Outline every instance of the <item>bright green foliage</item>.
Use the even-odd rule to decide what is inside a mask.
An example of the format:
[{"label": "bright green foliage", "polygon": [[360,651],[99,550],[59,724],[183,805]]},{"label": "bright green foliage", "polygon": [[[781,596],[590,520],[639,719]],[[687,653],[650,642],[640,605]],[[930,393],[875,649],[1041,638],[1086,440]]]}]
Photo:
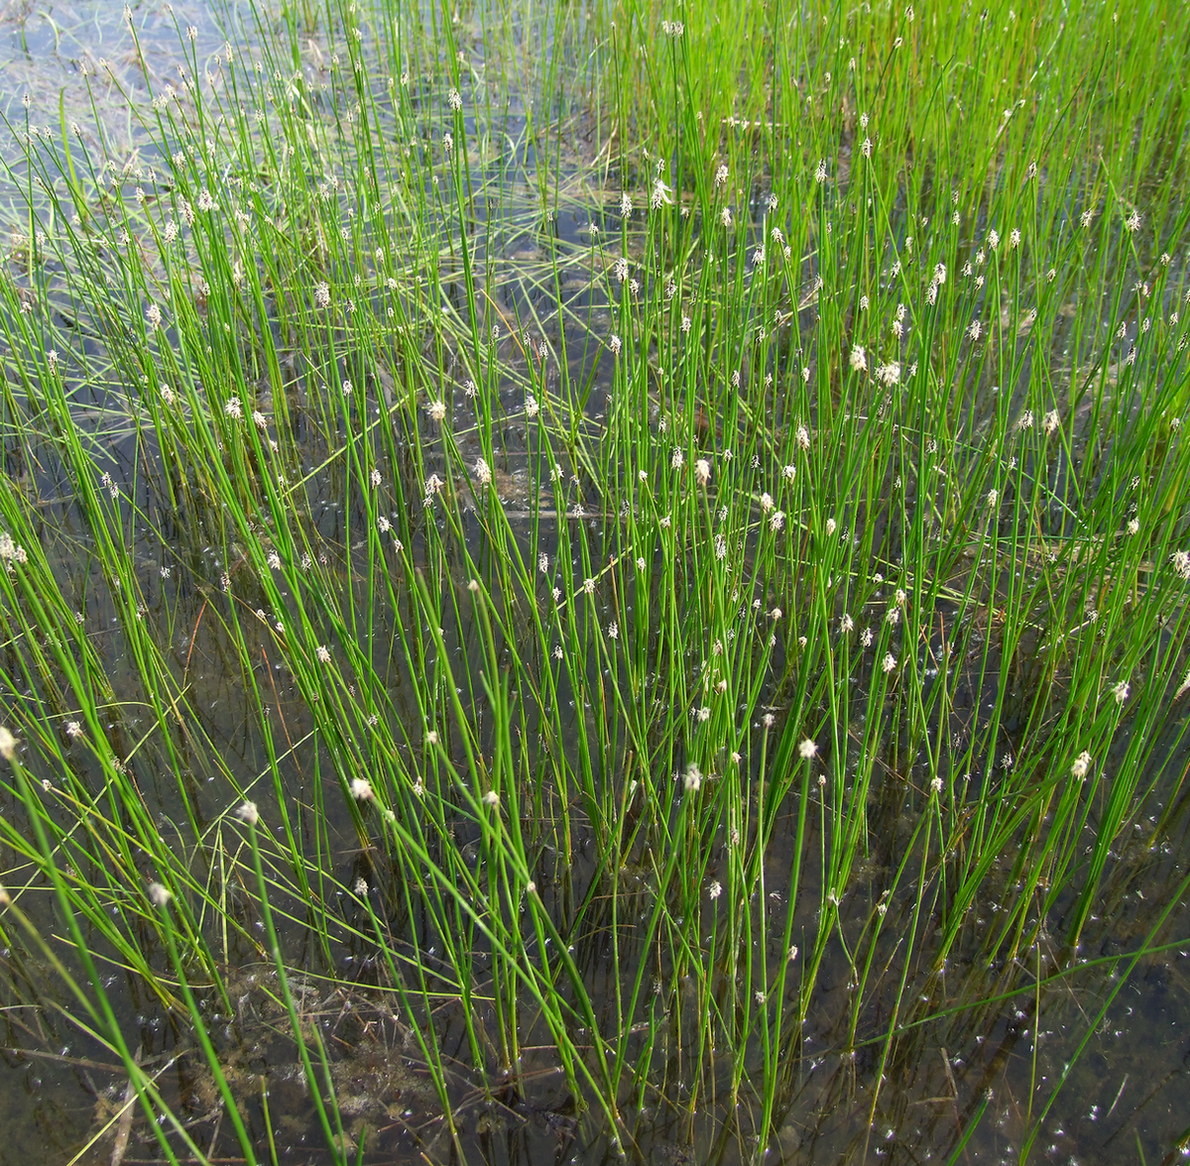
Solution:
[{"label": "bright green foliage", "polygon": [[[1184,86],[1190,14],[1157,4],[1118,23],[1101,5],[857,7],[757,4],[417,7],[377,3],[228,6],[225,49],[179,27],[166,50],[132,11],[121,63],[94,66],[83,104],[9,111],[8,247],[0,279],[0,720],[20,742],[0,764],[0,937],[4,1005],[49,1004],[48,1019],[7,1039],[30,1049],[81,1041],[142,1111],[95,1125],[95,1140],[134,1136],[163,1161],[318,1161],[482,1160],[490,1130],[536,1125],[561,1141],[655,1161],[677,1141],[702,1161],[792,1160],[803,1138],[858,1163],[884,1138],[957,1161],[980,1145],[1027,1160],[1136,966],[1184,941],[1190,536]],[[1144,1127],[1150,1161],[1172,1152],[1178,1132]],[[1109,1074],[1089,1103],[1106,1110],[1121,1083]]]}]

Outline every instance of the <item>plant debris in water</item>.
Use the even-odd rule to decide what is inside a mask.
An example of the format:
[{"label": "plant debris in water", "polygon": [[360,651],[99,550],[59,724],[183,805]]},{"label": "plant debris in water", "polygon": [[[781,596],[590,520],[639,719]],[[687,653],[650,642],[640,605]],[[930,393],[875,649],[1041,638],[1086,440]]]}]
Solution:
[{"label": "plant debris in water", "polygon": [[125,1162],[638,1161],[1093,1161],[1135,1144],[1138,1162],[1184,1153],[1186,809],[1190,539],[1186,269],[1181,247],[1187,129],[1178,80],[1190,37],[1185,13],[1125,29],[1097,6],[782,11],[770,6],[418,6],[330,1],[195,11],[136,5],[102,45],[32,4],[4,14],[24,89],[5,109],[0,366],[0,966],[9,1142],[25,1159]]}]

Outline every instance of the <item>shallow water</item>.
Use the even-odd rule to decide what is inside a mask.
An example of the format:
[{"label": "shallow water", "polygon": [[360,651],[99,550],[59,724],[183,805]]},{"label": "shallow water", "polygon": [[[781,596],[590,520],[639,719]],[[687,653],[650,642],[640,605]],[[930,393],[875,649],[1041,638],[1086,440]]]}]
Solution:
[{"label": "shallow water", "polygon": [[[931,968],[927,943],[900,987],[896,953],[917,928],[912,893],[881,897],[909,836],[906,785],[929,780],[910,765],[882,781],[872,812],[873,848],[868,868],[839,908],[847,929],[858,932],[880,913],[887,966],[852,1039],[852,969],[842,950],[827,950],[799,1048],[788,1055],[788,1103],[770,1159],[803,1163],[947,1161],[970,1129],[960,1162],[1012,1162],[1071,1061],[1075,1064],[1043,1122],[1031,1160],[1049,1162],[1160,1161],[1186,1134],[1190,1036],[1190,949],[1184,943],[1130,960],[1190,864],[1186,803],[1163,806],[1162,842],[1151,849],[1148,823],[1136,823],[1136,843],[1117,853],[1104,890],[1112,915],[1088,926],[1079,952],[1067,952],[1046,931],[1009,965],[977,949],[956,949],[942,974]],[[208,741],[237,773],[261,773],[267,756],[251,722],[238,715],[230,643],[204,611],[221,572],[235,573],[240,562],[198,539],[185,543],[186,515],[176,516],[177,546],[160,545],[167,502],[138,481],[140,460],[161,455],[112,419],[110,400],[78,395],[79,421],[110,444],[111,473],[125,488],[129,519],[140,509],[159,520],[133,532],[133,551],[150,589],[148,618],[174,624],[166,643],[197,707],[206,708]],[[116,1059],[66,1024],[52,1009],[44,968],[21,966],[5,952],[0,1127],[7,1133],[0,1162],[63,1161],[117,1111],[124,1083]],[[440,1118],[406,1026],[377,993],[311,978],[297,983],[300,1003],[334,1049],[335,1082],[345,1115],[371,1132],[365,1161],[417,1161],[446,1147],[416,1140]],[[469,1161],[524,1164],[609,1161],[613,1149],[579,1123],[547,1047],[522,1068],[522,1084],[488,1099],[461,1073],[451,1098]],[[283,1162],[310,1162],[317,1135],[291,1041],[282,1035],[270,974],[246,947],[235,956],[237,1016],[211,1015],[211,1027],[225,1043],[230,1083],[250,1108],[266,1086]],[[61,89],[67,118],[90,114],[78,64],[105,54],[117,64],[128,50],[124,33],[108,34],[107,4],[56,8],[5,28],[0,70],[9,94],[8,116],[19,124],[23,91],[38,116],[52,121]],[[557,338],[555,295],[534,282],[543,265],[530,150],[509,150],[496,165],[476,166],[471,183],[500,192],[475,218],[489,228],[486,257],[501,314],[482,324],[533,317],[537,334]],[[44,506],[45,533],[117,680],[135,690],[135,672],[117,633],[114,606],[80,552],[86,536],[65,477],[49,452],[29,477]],[[641,1161],[743,1162],[752,1146],[730,1132],[724,1100],[690,1116],[682,1105],[656,1101],[625,1113]],[[165,1094],[199,1120],[214,1102],[213,1088],[136,985],[113,977],[112,990],[139,1031],[145,1063],[161,1069]],[[574,281],[564,289],[569,311],[594,336],[607,331],[605,306],[591,287],[590,223],[616,233],[615,210],[593,185],[582,192],[588,209],[564,209],[551,226]],[[368,584],[349,535],[355,519],[330,481],[315,478],[306,497],[321,537],[338,556],[323,567],[333,581],[363,604]],[[140,776],[166,824],[188,812],[205,824],[225,810],[227,791],[196,758],[189,806],[178,805],[176,783],[146,758]],[[219,48],[223,39],[203,8],[136,7],[138,35],[167,75],[177,25],[196,24],[200,58]],[[344,887],[364,876],[381,896],[396,893],[358,846],[349,814],[327,801],[324,828],[335,875]],[[512,425],[498,487],[513,511],[538,509],[545,475]],[[604,406],[606,358],[579,338],[556,341],[558,362],[588,388],[591,419]],[[312,721],[290,677],[269,664],[264,634],[257,645],[290,741],[305,741]],[[153,161],[115,101],[103,114],[107,155]],[[295,802],[317,805],[318,761],[295,751],[281,764]],[[767,884],[777,896],[788,884],[795,834],[790,820],[770,848]],[[608,976],[606,1008],[612,1007],[611,979],[627,970],[602,967],[605,937],[595,925],[575,943],[591,977]],[[405,612],[393,610],[372,625],[374,655],[392,653]],[[369,946],[336,948],[345,978],[368,983]],[[592,874],[579,865],[541,893],[583,897]],[[418,710],[392,664],[392,715],[413,724]],[[460,1018],[445,1007],[439,1019],[442,1046],[464,1056]],[[474,659],[476,628],[464,618],[447,632],[451,650]],[[678,1102],[691,1053],[675,1038],[672,1096]],[[1174,910],[1161,935],[1190,937],[1190,905]],[[902,1034],[888,1063],[880,1058],[895,1006]],[[1187,761],[1184,741],[1169,762],[1169,789],[1176,789]],[[407,932],[432,959],[435,937],[414,919]],[[483,547],[483,524],[470,510],[468,545]],[[133,1162],[152,1152],[136,1117]],[[525,122],[513,109],[499,128],[515,139]],[[974,683],[968,695],[972,717],[991,696]],[[113,729],[135,740],[140,725],[134,714]],[[508,384],[509,413],[520,405],[524,385]],[[102,1141],[82,1161],[108,1160],[110,1142]],[[979,904],[989,930],[995,927],[996,904]],[[1100,1015],[1101,1003],[1126,971],[1124,986]],[[504,328],[510,365],[521,343]],[[302,388],[308,408],[318,391],[312,376]],[[1022,992],[1022,982],[1048,977],[1045,987]],[[1047,923],[1061,935],[1063,904]],[[185,555],[189,570],[161,577]],[[643,958],[626,938],[625,962]],[[809,907],[798,927],[813,934]],[[818,887],[802,885],[814,905]],[[1171,751],[1181,738],[1168,728]]]}]

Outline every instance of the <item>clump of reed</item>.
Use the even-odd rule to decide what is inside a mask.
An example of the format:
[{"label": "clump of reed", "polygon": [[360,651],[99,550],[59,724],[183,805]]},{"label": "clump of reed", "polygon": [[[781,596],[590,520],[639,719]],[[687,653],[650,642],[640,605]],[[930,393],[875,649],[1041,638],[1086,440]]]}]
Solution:
[{"label": "clump of reed", "polygon": [[[1,289],[0,595],[2,963],[12,1046],[102,1064],[114,1100],[89,1135],[169,1161],[381,1160],[534,1156],[537,1139],[651,1157],[676,1142],[708,1160],[756,1160],[813,1142],[858,1159],[893,1140],[959,1159],[980,1143],[1023,1160],[1047,1137],[1131,975],[1185,938],[1183,862],[1190,505],[1185,454],[1187,282],[1179,247],[1185,123],[1174,83],[1154,95],[1147,63],[1190,42],[1178,21],[1126,43],[1097,8],[1037,16],[832,11],[818,22],[737,25],[721,4],[652,19],[642,11],[473,14],[336,4],[254,9],[242,41],[200,57],[200,31],[179,28],[180,73],[168,82],[130,14],[128,60],[88,78],[89,125],[29,106],[11,118],[15,206]],[[113,150],[102,100],[113,89],[128,101],[137,153]],[[519,39],[533,35],[544,51],[519,70]],[[1007,77],[981,66],[994,37]],[[1175,1133],[1137,1133],[1166,1153]]]}]

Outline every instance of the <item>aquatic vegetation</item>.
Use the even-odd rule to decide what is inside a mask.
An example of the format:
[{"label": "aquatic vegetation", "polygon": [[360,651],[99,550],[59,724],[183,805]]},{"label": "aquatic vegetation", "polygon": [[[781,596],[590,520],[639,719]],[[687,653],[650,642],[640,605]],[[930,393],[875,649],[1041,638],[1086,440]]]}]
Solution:
[{"label": "aquatic vegetation", "polygon": [[[699,6],[412,6],[375,3],[228,6],[218,32],[130,9],[118,51],[83,63],[59,102],[35,94],[9,110],[0,313],[0,984],[12,1072],[53,1075],[60,1158],[157,1161],[632,1160],[1066,1160],[1122,1137],[1150,1162],[1186,1145],[1169,1101],[1183,1068],[1134,994],[1149,981],[1184,1007],[1190,509],[1184,179],[1186,14],[1140,14],[1138,37],[1090,4],[1043,12]],[[1143,1054],[1113,1037],[1132,1008]]]}]

